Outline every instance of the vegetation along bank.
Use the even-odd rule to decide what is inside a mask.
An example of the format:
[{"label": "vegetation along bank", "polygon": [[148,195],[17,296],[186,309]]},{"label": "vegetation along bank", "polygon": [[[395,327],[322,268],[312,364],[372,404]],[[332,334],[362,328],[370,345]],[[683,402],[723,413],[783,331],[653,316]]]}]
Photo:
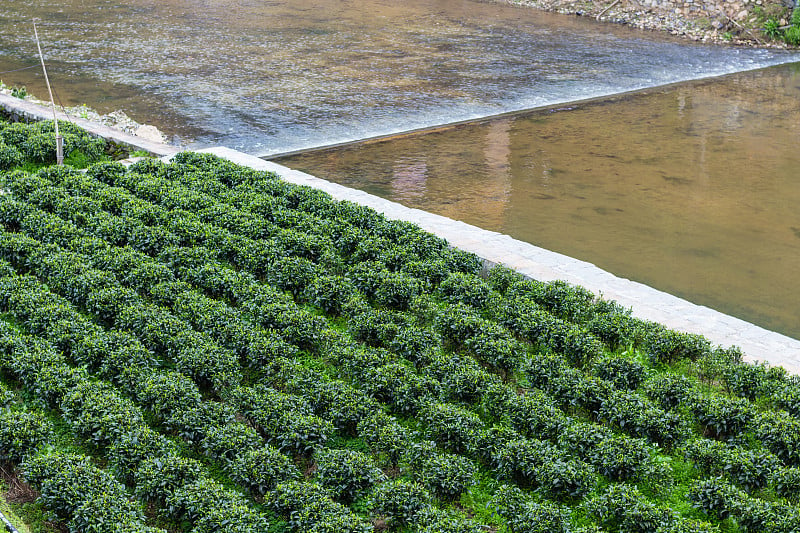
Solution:
[{"label": "vegetation along bank", "polygon": [[794,0],[613,0],[606,1],[578,0],[506,0],[511,3],[566,14],[589,16],[604,21],[625,24],[638,28],[661,31],[699,41],[773,47],[800,46],[800,12]]},{"label": "vegetation along bank", "polygon": [[6,483],[28,498],[9,498],[12,510],[35,531],[108,532],[527,532],[569,533],[792,532],[800,529],[800,380],[780,369],[743,364],[737,348],[713,348],[706,339],[635,319],[622,307],[562,282],[541,283],[499,266],[484,274],[479,259],[410,224],[388,220],[371,210],[204,154],[180,153],[169,164],[147,158],[128,167],[107,159],[104,143],[65,123],[61,126],[69,162],[86,170],[52,166],[52,122],[0,125],[0,462]]}]

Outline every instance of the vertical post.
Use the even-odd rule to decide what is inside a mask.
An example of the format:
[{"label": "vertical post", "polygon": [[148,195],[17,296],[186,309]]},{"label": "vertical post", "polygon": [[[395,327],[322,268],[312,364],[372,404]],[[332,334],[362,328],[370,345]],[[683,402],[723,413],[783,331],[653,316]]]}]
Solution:
[{"label": "vertical post", "polygon": [[56,155],[57,165],[63,165],[63,138],[59,133],[59,129],[53,95],[46,69],[40,44],[35,19],[33,23],[35,37],[43,71],[51,102],[52,111],[53,111],[56,145]]}]

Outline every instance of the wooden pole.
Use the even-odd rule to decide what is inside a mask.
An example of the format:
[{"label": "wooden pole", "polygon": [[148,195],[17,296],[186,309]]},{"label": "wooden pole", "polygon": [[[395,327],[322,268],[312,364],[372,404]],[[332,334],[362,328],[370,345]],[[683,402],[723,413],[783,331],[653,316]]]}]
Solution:
[{"label": "wooden pole", "polygon": [[46,83],[50,97],[54,120],[56,144],[56,153],[57,165],[63,165],[63,138],[59,133],[59,129],[53,95],[46,69],[41,48],[36,25],[36,21],[34,19],[33,24],[36,42]]}]

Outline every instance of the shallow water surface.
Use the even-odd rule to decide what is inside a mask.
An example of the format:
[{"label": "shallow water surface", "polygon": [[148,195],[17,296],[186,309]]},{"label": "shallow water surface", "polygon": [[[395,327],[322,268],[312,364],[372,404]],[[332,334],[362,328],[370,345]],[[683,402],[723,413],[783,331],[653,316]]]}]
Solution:
[{"label": "shallow water surface", "polygon": [[576,104],[437,131],[277,159],[278,163],[406,204],[454,218],[593,263],[610,271],[800,339],[800,209],[800,63],[618,97],[613,100]]},{"label": "shallow water surface", "polygon": [[[222,144],[258,155],[273,154],[572,100],[786,62],[799,56],[783,52],[707,46],[680,42],[663,35],[505,5],[471,0],[214,0],[3,0],[0,4],[0,72],[37,64],[30,19],[39,17],[39,30],[58,100],[66,104],[84,103],[107,112],[121,107],[139,121],[154,124],[181,139],[195,139],[195,146]],[[0,74],[7,84],[24,84],[37,96],[47,94],[37,69]]]}]

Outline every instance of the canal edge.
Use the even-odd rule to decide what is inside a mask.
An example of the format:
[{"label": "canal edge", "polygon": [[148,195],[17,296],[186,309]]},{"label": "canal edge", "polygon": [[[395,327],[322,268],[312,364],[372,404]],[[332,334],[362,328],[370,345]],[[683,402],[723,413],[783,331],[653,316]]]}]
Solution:
[{"label": "canal edge", "polygon": [[[704,306],[698,305],[641,283],[616,276],[592,264],[515,239],[509,236],[421,210],[412,208],[241,152],[227,147],[212,147],[193,151],[213,154],[253,169],[274,172],[286,181],[319,189],[339,200],[351,201],[374,209],[388,218],[410,222],[446,240],[453,246],[475,254],[483,260],[487,267],[502,264],[534,279],[545,282],[559,280],[582,286],[605,299],[615,301],[625,308],[630,308],[634,317],[659,323],[674,330],[702,335],[713,343],[724,347],[737,346],[742,349],[746,362],[765,362],[773,366],[782,366],[789,372],[800,375],[800,341]],[[168,160],[183,149],[171,145],[153,142],[104,125],[58,112],[58,119],[71,121],[91,134],[114,144],[145,151]],[[52,111],[45,107],[0,93],[0,106],[6,115],[23,121],[52,120]]]},{"label": "canal edge", "polygon": [[616,276],[592,264],[518,240],[504,234],[484,229],[439,215],[408,207],[365,192],[351,188],[225,147],[195,150],[202,153],[209,153],[255,170],[274,172],[287,182],[322,190],[338,200],[346,200],[372,208],[390,219],[410,222],[446,240],[453,246],[475,254],[483,260],[487,267],[502,264],[534,279],[545,282],[559,280],[584,287],[597,295],[631,309],[633,316],[662,324],[674,330],[702,335],[713,343],[724,347],[737,346],[743,350],[745,360],[752,363],[765,362],[773,366],[782,366],[792,374],[800,374],[800,341],[704,306],[699,305],[641,283]]}]

